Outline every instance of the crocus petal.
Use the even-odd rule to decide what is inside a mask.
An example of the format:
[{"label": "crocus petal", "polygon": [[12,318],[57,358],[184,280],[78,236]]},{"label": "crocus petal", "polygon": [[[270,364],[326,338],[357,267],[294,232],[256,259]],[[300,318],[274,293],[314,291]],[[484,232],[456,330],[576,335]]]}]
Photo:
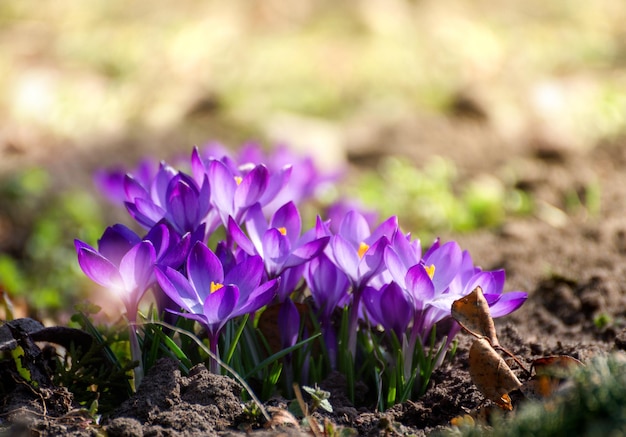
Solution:
[{"label": "crocus petal", "polygon": [[385,264],[394,282],[395,282],[404,288],[405,286],[405,279],[408,268],[404,263],[394,248],[390,246],[386,246],[384,253],[384,258]]},{"label": "crocus petal", "polygon": [[421,308],[423,303],[433,300],[435,293],[435,288],[431,279],[422,264],[418,264],[418,265],[411,267],[408,271],[405,279],[407,290],[416,302],[416,308]]},{"label": "crocus petal", "polygon": [[293,246],[300,236],[301,230],[301,218],[297,208],[293,202],[288,202],[276,211],[270,223],[270,228],[284,228],[288,238]]},{"label": "crocus petal", "polygon": [[180,177],[174,177],[170,183],[167,193],[167,203],[168,217],[176,228],[181,234],[194,230],[199,223],[198,204],[198,192],[196,187],[191,185],[188,181]]},{"label": "crocus petal", "polygon": [[354,284],[358,281],[358,268],[360,260],[356,248],[348,241],[339,234],[332,237],[330,242],[334,259],[337,264],[347,275]]},{"label": "crocus petal", "polygon": [[233,314],[232,317],[254,312],[267,305],[274,299],[278,285],[278,279],[273,279],[262,284],[251,292],[247,297],[247,299],[240,299],[236,309]]},{"label": "crocus petal", "polygon": [[489,294],[496,295],[500,294],[500,291],[496,291],[496,282],[491,272],[480,272],[472,276],[465,287],[465,293],[469,294],[478,286],[480,286],[484,294]]},{"label": "crocus petal", "polygon": [[123,187],[125,195],[126,200],[133,204],[137,198],[147,199],[150,197],[148,192],[144,186],[132,176],[127,174],[124,178],[123,183]]},{"label": "crocus petal", "polygon": [[254,169],[244,176],[241,182],[236,189],[234,199],[234,204],[239,208],[247,208],[257,202],[267,187],[269,175],[267,168],[263,165],[257,165]]},{"label": "crocus petal", "polygon": [[342,236],[346,240],[351,243],[353,247],[357,247],[369,237],[370,233],[370,228],[365,218],[359,213],[351,209],[346,215],[341,222],[338,234]]},{"label": "crocus petal", "polygon": [[121,224],[117,224],[107,228],[104,232],[102,236],[98,241],[98,249],[99,253],[113,263],[114,265],[119,266],[122,258],[132,247],[140,242],[141,238],[133,231],[127,227]]},{"label": "crocus petal", "polygon": [[166,214],[166,210],[155,204],[150,200],[136,198],[134,204],[127,202],[125,205],[129,213],[138,223],[147,228],[150,228],[160,221]]},{"label": "crocus petal", "polygon": [[126,199],[124,188],[125,171],[121,169],[117,169],[115,170],[96,170],[93,179],[98,191],[101,193],[112,203],[121,205]]},{"label": "crocus petal", "polygon": [[183,274],[168,266],[155,266],[155,276],[163,292],[173,300],[178,305],[184,309],[192,313],[202,313],[202,301],[187,279]]},{"label": "crocus petal", "polygon": [[258,254],[263,255],[262,249],[263,250],[261,241],[259,239],[259,243],[258,248],[241,229],[231,216],[229,216],[228,219],[227,229],[229,234],[232,238],[243,251],[250,255],[256,255]]},{"label": "crocus petal", "polygon": [[224,283],[224,274],[222,265],[216,255],[202,242],[198,242],[194,244],[187,260],[187,273],[189,281],[198,294],[201,300],[206,299],[211,292],[211,283],[220,284]]},{"label": "crocus petal", "polygon": [[210,186],[215,187],[211,194],[211,200],[213,204],[218,210],[223,217],[224,221],[229,215],[234,216],[234,206],[233,201],[235,192],[237,185],[234,176],[225,164],[217,160],[212,160],[209,165],[209,169],[208,173]]},{"label": "crocus petal", "polygon": [[380,297],[381,295],[380,290],[374,288],[374,287],[367,286],[363,289],[361,297],[361,301],[364,305],[368,315],[369,321],[372,325],[382,324],[381,320],[383,319],[382,310],[380,303]]},{"label": "crocus petal", "polygon": [[279,170],[272,173],[269,178],[267,187],[259,199],[259,203],[262,205],[266,205],[273,201],[276,197],[287,185],[290,179],[292,171],[292,165],[286,165]]},{"label": "crocus petal", "polygon": [[120,289],[123,285],[123,281],[116,266],[90,246],[76,239],[75,244],[79,264],[84,273],[92,280],[102,286],[110,288]]},{"label": "crocus petal", "polygon": [[374,243],[365,253],[359,262],[358,273],[362,284],[366,283],[374,276],[381,272],[385,267],[383,260],[385,248],[389,245],[389,241],[386,237],[382,237]]},{"label": "crocus petal", "polygon": [[386,220],[379,225],[368,237],[363,240],[370,245],[384,237],[390,240],[392,239],[394,234],[398,228],[398,220],[396,216],[391,216]]},{"label": "crocus petal", "polygon": [[262,238],[268,228],[268,224],[261,208],[260,204],[256,203],[249,208],[245,217],[246,230],[247,230],[249,239],[253,244],[259,254],[262,254]]},{"label": "crocus petal", "polygon": [[132,248],[121,260],[119,271],[124,282],[126,291],[134,293],[130,298],[130,302],[138,302],[149,283],[156,257],[154,248],[150,242],[144,240]]},{"label": "crocus petal", "polygon": [[[508,292],[500,295],[498,300],[494,304],[490,306],[490,312],[492,317],[495,318],[507,315],[516,310],[525,302],[528,296],[526,292]],[[484,295],[488,302],[493,297],[489,295]]]},{"label": "crocus petal", "polygon": [[263,258],[269,274],[273,276],[279,274],[282,269],[283,265],[291,251],[289,240],[276,229],[269,229],[264,235],[262,239],[263,249]]},{"label": "crocus petal", "polygon": [[258,286],[262,279],[264,272],[263,260],[258,256],[252,256],[237,264],[225,275],[224,283],[237,285],[241,298],[244,298]]},{"label": "crocus petal", "polygon": [[293,250],[285,262],[283,267],[286,268],[302,264],[321,254],[324,250],[330,239],[330,237],[324,237],[309,242]]},{"label": "crocus petal", "polygon": [[396,283],[392,282],[381,290],[382,294],[380,301],[384,318],[382,322],[386,325],[385,328],[394,330],[396,336],[400,339],[402,335],[407,329],[412,316],[411,307],[404,292]]},{"label": "crocus petal", "polygon": [[150,196],[153,201],[160,206],[164,208],[167,203],[167,191],[170,181],[179,173],[174,168],[162,162],[160,163],[159,168],[150,188]]},{"label": "crocus petal", "polygon": [[191,166],[192,174],[196,183],[201,184],[204,179],[207,175],[206,167],[204,162],[197,147],[198,146],[194,146],[192,153],[190,163],[191,161]]},{"label": "crocus petal", "polygon": [[441,292],[445,290],[456,275],[461,264],[462,260],[462,252],[459,246],[456,242],[452,241],[446,243],[430,254],[424,261],[426,265],[435,265],[435,271],[432,279],[436,292]]},{"label": "crocus petal", "polygon": [[239,299],[239,292],[236,286],[226,285],[225,286],[209,294],[204,302],[203,313],[206,317],[209,324],[213,326],[214,328],[219,329],[229,320],[233,317],[233,311]]}]

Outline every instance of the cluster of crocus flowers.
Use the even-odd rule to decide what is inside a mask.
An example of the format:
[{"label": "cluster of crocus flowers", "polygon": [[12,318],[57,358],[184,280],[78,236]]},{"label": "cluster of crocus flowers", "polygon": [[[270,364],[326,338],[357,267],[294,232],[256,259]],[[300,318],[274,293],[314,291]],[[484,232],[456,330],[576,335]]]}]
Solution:
[{"label": "cluster of crocus flowers", "polygon": [[[124,303],[131,328],[131,344],[135,359],[139,360],[135,324],[140,301],[149,289],[154,293],[159,312],[164,317],[182,317],[193,320],[203,327],[214,356],[219,356],[218,344],[224,328],[230,321],[260,312],[269,304],[281,304],[281,345],[288,347],[296,343],[298,335],[311,334],[300,328],[301,320],[292,303],[306,301],[317,320],[331,369],[337,367],[338,352],[347,352],[355,363],[359,356],[358,332],[364,328],[386,333],[397,339],[407,357],[413,357],[415,348],[425,344],[436,326],[437,338],[446,348],[460,328],[450,315],[452,302],[481,285],[494,317],[503,316],[517,309],[526,300],[526,292],[503,292],[504,271],[486,272],[473,265],[471,257],[454,242],[441,244],[438,240],[423,254],[420,242],[401,231],[396,217],[389,217],[376,226],[368,215],[344,205],[334,209],[331,220],[319,215],[310,229],[304,229],[298,205],[315,194],[315,187],[327,183],[333,177],[317,173],[309,160],[290,155],[284,149],[278,154],[267,156],[250,144],[238,157],[214,145],[204,150],[194,149],[186,172],[164,163],[157,166],[142,165],[138,174],[116,172],[98,175],[99,184],[108,198],[122,203],[135,221],[146,230],[142,237],[121,224],[106,229],[96,248],[77,240],[76,247],[80,266],[91,279],[112,291]],[[333,315],[342,309],[348,314],[347,339],[339,339],[338,327]],[[403,364],[407,374],[415,370],[414,366]],[[216,361],[211,362],[211,370],[220,371]]]}]

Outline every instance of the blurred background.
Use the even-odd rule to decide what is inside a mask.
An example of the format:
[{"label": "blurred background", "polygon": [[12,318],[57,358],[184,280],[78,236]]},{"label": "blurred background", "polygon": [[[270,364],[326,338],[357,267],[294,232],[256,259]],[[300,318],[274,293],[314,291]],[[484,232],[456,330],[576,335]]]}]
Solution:
[{"label": "blurred background", "polygon": [[[523,165],[511,164],[511,158],[530,152],[549,155],[592,150],[599,142],[622,135],[626,124],[626,2],[620,0],[575,1],[445,0],[277,1],[121,0],[2,0],[0,8],[0,284],[7,294],[32,306],[62,308],[66,297],[81,293],[72,241],[76,237],[94,243],[106,226],[125,215],[105,208],[92,187],[91,175],[98,167],[120,165],[130,168],[144,155],[158,160],[189,155],[193,146],[218,141],[232,148],[251,139],[265,145],[286,144],[303,153],[311,153],[323,170],[348,169],[343,191],[388,215],[402,211],[409,229],[429,237],[441,231],[469,230],[501,223],[507,213],[529,212],[532,202],[518,184]],[[435,206],[414,208],[419,196],[437,200]],[[593,193],[592,177],[583,181]]]}]

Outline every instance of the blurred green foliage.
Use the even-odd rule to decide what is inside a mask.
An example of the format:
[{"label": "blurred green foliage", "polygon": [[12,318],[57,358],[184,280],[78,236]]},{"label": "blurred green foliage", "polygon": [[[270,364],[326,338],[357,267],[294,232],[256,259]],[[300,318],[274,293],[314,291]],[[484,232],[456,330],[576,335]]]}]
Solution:
[{"label": "blurred green foliage", "polygon": [[88,241],[96,241],[104,230],[103,211],[99,201],[80,188],[57,192],[50,188],[48,174],[42,169],[30,169],[16,174],[0,182],[0,214],[6,227],[3,237],[3,250],[0,254],[0,283],[12,297],[25,300],[30,312],[38,313],[45,310],[45,315],[52,315],[70,308],[74,302],[85,294],[87,280],[78,266],[73,242],[73,238],[82,238]]},{"label": "blurred green foliage", "polygon": [[409,230],[424,241],[429,241],[439,233],[453,231],[470,231],[476,229],[501,225],[507,216],[513,214],[527,214],[532,212],[532,200],[526,192],[516,189],[493,177],[485,176],[474,178],[460,188],[456,167],[452,161],[439,157],[432,157],[420,170],[407,160],[396,156],[384,159],[376,171],[372,171],[359,176],[358,183],[354,183],[349,189],[352,195],[363,200],[366,205],[380,212],[381,218],[397,214],[404,230]]}]

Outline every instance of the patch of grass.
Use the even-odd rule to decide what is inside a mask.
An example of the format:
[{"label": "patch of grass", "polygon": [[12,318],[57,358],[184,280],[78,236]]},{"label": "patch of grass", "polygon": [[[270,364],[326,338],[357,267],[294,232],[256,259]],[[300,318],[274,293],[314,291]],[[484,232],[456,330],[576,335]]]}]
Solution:
[{"label": "patch of grass", "polygon": [[369,172],[364,174],[350,194],[362,200],[367,206],[379,211],[381,216],[398,215],[401,222],[423,240],[428,241],[442,231],[469,231],[486,227],[494,227],[500,225],[508,214],[520,214],[529,213],[532,208],[530,200],[525,193],[508,186],[496,178],[486,176],[473,179],[459,189],[455,188],[459,183],[455,165],[450,161],[440,157],[433,158],[420,169],[411,164],[408,160],[397,157],[384,158],[377,172]]},{"label": "patch of grass", "polygon": [[48,187],[48,174],[40,169],[24,170],[0,183],[0,196],[3,200],[0,215],[7,224],[7,238],[12,246],[0,255],[0,283],[11,296],[25,301],[30,312],[53,315],[72,307],[77,297],[85,297],[83,284],[88,283],[77,265],[73,239],[77,235],[89,241],[97,239],[104,225],[101,205],[86,192],[79,189],[63,192],[52,192]]}]

